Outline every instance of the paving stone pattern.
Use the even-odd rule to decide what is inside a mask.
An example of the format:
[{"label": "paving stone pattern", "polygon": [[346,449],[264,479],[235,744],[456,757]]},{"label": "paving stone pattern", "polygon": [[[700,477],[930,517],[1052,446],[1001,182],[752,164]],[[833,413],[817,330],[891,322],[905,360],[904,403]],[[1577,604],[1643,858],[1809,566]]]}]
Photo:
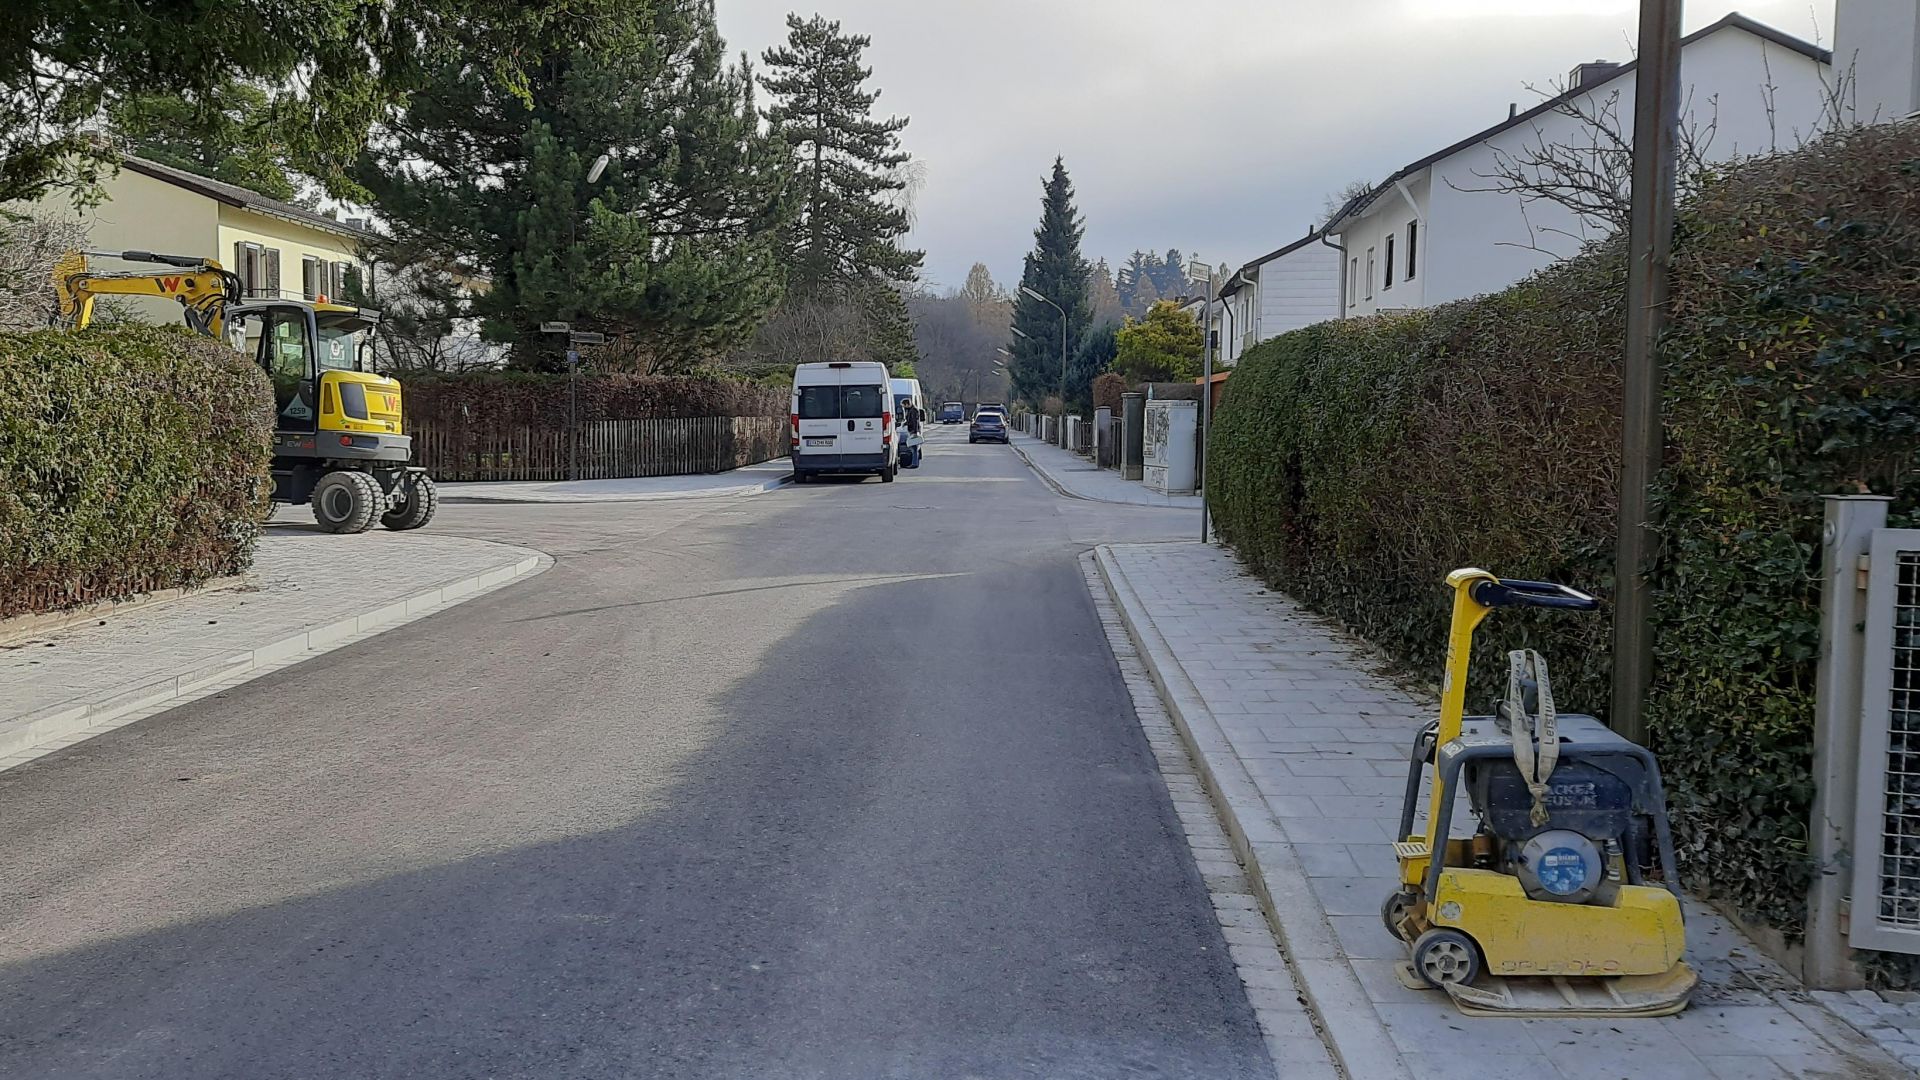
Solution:
[{"label": "paving stone pattern", "polygon": [[1198,510],[1202,503],[1198,495],[1164,495],[1150,490],[1142,482],[1123,480],[1118,470],[1098,468],[1088,459],[1030,436],[1015,432],[1011,436],[1013,446],[1034,469],[1056,486],[1077,497],[1098,501],[1170,508]]},{"label": "paving stone pattern", "polygon": [[[257,549],[254,568],[242,585],[115,613],[100,620],[0,644],[0,736],[20,724],[80,706],[105,707],[122,697],[152,697],[156,682],[207,671],[209,687],[255,676],[228,677],[226,671],[246,654],[318,627],[336,626],[342,620],[373,617],[397,607],[381,624],[404,622],[408,599],[521,565],[539,554],[522,548],[427,531],[400,533],[378,530],[354,536],[325,535],[307,525],[275,524],[268,528]],[[99,733],[79,728],[0,757],[0,769]],[[172,701],[117,717],[120,723],[172,707]],[[360,634],[355,627],[338,627],[334,648]],[[283,662],[298,662],[307,652],[289,643]]]},{"label": "paving stone pattern", "polygon": [[1412,1076],[1423,1078],[1652,1078],[1900,1077],[1912,1074],[1823,1007],[1725,920],[1695,903],[1688,906],[1689,961],[1703,977],[1693,1007],[1676,1018],[1629,1021],[1468,1019],[1436,992],[1407,990],[1392,968],[1406,952],[1383,928],[1378,907],[1396,881],[1392,852],[1411,739],[1438,707],[1434,696],[1399,686],[1370,648],[1243,573],[1226,551],[1196,543],[1115,546],[1106,551],[1146,610],[1169,655],[1146,658],[1182,670],[1259,791],[1259,804],[1229,807],[1243,821],[1265,812],[1258,829],[1277,829],[1296,854],[1312,895]]}]

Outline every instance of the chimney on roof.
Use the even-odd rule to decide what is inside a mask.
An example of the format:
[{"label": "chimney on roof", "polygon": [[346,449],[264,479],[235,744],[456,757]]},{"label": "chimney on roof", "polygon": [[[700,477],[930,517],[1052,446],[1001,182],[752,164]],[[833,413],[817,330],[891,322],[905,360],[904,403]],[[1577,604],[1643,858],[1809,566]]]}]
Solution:
[{"label": "chimney on roof", "polygon": [[1514,119],[1517,115],[1517,102],[1510,102],[1509,111],[1509,120]]},{"label": "chimney on roof", "polygon": [[1582,90],[1599,84],[1609,78],[1622,67],[1620,63],[1602,60],[1577,64],[1571,71],[1568,78],[1568,90]]},{"label": "chimney on roof", "polygon": [[344,221],[345,226],[350,230],[361,231],[366,231],[367,227],[368,219],[361,217],[347,217]]}]

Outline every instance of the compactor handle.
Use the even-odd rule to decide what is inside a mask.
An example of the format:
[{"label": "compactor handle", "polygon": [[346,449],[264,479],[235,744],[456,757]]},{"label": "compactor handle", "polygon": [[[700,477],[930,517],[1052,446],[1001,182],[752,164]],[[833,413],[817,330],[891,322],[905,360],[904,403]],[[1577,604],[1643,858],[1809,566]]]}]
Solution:
[{"label": "compactor handle", "polygon": [[1478,603],[1488,608],[1533,607],[1585,611],[1597,610],[1599,603],[1593,596],[1567,586],[1553,583],[1507,579],[1503,580],[1482,579],[1471,586],[1471,596]]}]

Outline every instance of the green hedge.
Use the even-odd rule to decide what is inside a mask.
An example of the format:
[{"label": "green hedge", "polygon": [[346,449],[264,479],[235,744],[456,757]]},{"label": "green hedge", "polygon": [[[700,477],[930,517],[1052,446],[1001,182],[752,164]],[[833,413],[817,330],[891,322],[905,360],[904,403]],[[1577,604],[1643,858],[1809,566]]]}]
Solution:
[{"label": "green hedge", "polygon": [[[1657,652],[1651,730],[1669,780],[1684,872],[1693,885],[1794,936],[1804,915],[1822,494],[1868,491],[1893,496],[1899,517],[1920,506],[1920,181],[1920,130],[1902,125],[1834,136],[1798,153],[1746,164],[1712,180],[1681,213],[1664,362],[1668,452],[1658,494],[1663,521],[1656,573]],[[1260,576],[1380,644],[1417,673],[1435,679],[1443,658],[1447,570],[1475,564],[1507,576],[1563,580],[1611,597],[1620,432],[1618,352],[1624,331],[1625,259],[1617,242],[1557,265],[1501,293],[1400,316],[1324,324],[1279,337],[1247,353],[1226,385],[1216,425],[1210,493],[1219,531]],[[1502,614],[1483,635],[1472,695],[1487,702],[1505,649],[1533,645],[1549,655],[1563,707],[1604,714],[1610,685],[1607,618]]]},{"label": "green hedge", "polygon": [[[707,376],[647,376],[623,373],[582,373],[576,382],[580,421],[660,419],[720,416],[786,416],[789,406],[792,371],[790,366],[778,385]],[[405,375],[404,402],[408,421],[447,427],[464,424],[542,426],[566,425],[575,387],[569,375],[515,371],[497,371],[455,375]]]},{"label": "green hedge", "polygon": [[0,335],[0,570],[0,617],[54,610],[166,588],[189,586],[246,569],[268,505],[272,395],[264,376],[234,350],[175,328],[135,327],[72,334],[52,331]]}]

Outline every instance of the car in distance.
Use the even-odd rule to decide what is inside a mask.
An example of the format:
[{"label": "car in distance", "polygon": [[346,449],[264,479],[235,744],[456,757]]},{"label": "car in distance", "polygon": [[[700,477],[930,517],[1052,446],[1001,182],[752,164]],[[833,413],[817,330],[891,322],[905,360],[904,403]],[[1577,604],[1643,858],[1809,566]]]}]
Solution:
[{"label": "car in distance", "polygon": [[957,401],[949,401],[942,404],[939,420],[941,424],[955,424],[965,422],[966,418],[964,403]]},{"label": "car in distance", "polygon": [[985,441],[995,441],[1005,444],[1009,442],[1008,430],[1004,416],[1000,412],[984,409],[976,412],[969,429],[969,444]]}]

